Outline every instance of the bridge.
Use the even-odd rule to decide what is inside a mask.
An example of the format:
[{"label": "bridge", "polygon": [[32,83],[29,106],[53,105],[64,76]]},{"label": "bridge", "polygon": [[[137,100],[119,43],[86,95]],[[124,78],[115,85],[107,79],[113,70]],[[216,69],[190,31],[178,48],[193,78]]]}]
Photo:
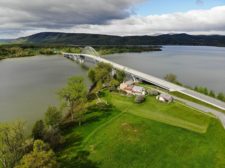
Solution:
[{"label": "bridge", "polygon": [[103,58],[94,53],[94,55],[88,54],[64,53],[63,52],[64,57],[77,61],[81,63],[88,62],[96,63],[101,62],[109,64],[111,64],[113,68],[124,71],[127,74],[129,74],[134,77],[141,80],[155,85],[159,87],[167,90],[171,92],[173,92],[175,91],[191,97],[211,105],[218,108],[222,110],[225,110],[225,103],[216,99],[210,97],[194,91],[175,84],[169,82],[151,75],[144,73],[141,72],[131,68],[118,64]]}]

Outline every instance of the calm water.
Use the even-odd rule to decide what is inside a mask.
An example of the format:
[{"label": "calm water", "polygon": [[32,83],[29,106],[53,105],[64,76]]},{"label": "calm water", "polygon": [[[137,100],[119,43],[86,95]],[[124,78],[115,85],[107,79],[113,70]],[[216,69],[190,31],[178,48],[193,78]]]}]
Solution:
[{"label": "calm water", "polygon": [[173,73],[177,75],[179,81],[189,86],[194,86],[198,85],[205,86],[216,91],[221,91],[225,92],[225,48],[213,47],[191,46],[164,46],[163,51],[159,52],[134,53],[116,54],[111,55],[105,58],[113,61],[136,69],[146,73],[154,75],[158,77],[162,78],[169,73]]},{"label": "calm water", "polygon": [[86,71],[80,68],[80,66],[73,62],[66,59],[61,56],[35,56],[35,57],[11,59],[7,59],[0,62],[0,122],[13,120],[18,119],[22,119],[28,121],[28,123],[31,123],[42,117],[46,109],[50,105],[55,105],[59,102],[57,94],[57,90],[65,85],[68,78],[74,75],[80,75],[86,77]]}]

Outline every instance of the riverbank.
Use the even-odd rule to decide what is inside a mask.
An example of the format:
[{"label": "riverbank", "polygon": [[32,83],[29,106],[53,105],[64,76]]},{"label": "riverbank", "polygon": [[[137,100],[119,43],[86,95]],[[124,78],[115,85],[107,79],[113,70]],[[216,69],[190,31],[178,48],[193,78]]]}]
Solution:
[{"label": "riverbank", "polygon": [[[39,55],[54,55],[59,54],[62,52],[77,53],[81,53],[84,46],[56,46],[52,45],[50,46],[26,45],[22,45],[10,44],[12,45],[6,44],[8,45],[0,45],[0,60],[8,58],[12,58],[27,57]],[[161,46],[94,46],[94,47],[99,54],[100,55],[105,55],[119,53],[127,53],[131,52],[136,53],[151,51],[161,51]]]}]

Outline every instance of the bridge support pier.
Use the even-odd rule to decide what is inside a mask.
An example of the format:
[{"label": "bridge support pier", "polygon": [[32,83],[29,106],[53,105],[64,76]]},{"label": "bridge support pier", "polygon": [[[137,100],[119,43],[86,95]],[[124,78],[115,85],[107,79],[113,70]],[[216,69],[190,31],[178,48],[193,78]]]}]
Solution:
[{"label": "bridge support pier", "polygon": [[113,68],[111,74],[113,76],[115,76],[117,72],[117,70]]},{"label": "bridge support pier", "polygon": [[135,83],[140,81],[133,75],[131,75],[132,78]]}]

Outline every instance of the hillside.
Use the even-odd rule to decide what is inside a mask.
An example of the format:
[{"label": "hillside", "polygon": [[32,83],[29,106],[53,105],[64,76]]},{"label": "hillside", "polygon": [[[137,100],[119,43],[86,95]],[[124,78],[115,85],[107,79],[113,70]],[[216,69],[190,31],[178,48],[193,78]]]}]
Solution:
[{"label": "hillside", "polygon": [[108,35],[90,34],[70,33],[44,32],[25,37],[19,38],[13,41],[14,43],[31,44],[47,44],[70,45],[195,45],[216,46],[225,46],[225,36],[215,35],[199,35],[177,34],[169,34],[154,36],[112,36]]},{"label": "hillside", "polygon": [[0,45],[2,43],[3,44],[13,42],[15,40],[9,39],[0,39]]}]

